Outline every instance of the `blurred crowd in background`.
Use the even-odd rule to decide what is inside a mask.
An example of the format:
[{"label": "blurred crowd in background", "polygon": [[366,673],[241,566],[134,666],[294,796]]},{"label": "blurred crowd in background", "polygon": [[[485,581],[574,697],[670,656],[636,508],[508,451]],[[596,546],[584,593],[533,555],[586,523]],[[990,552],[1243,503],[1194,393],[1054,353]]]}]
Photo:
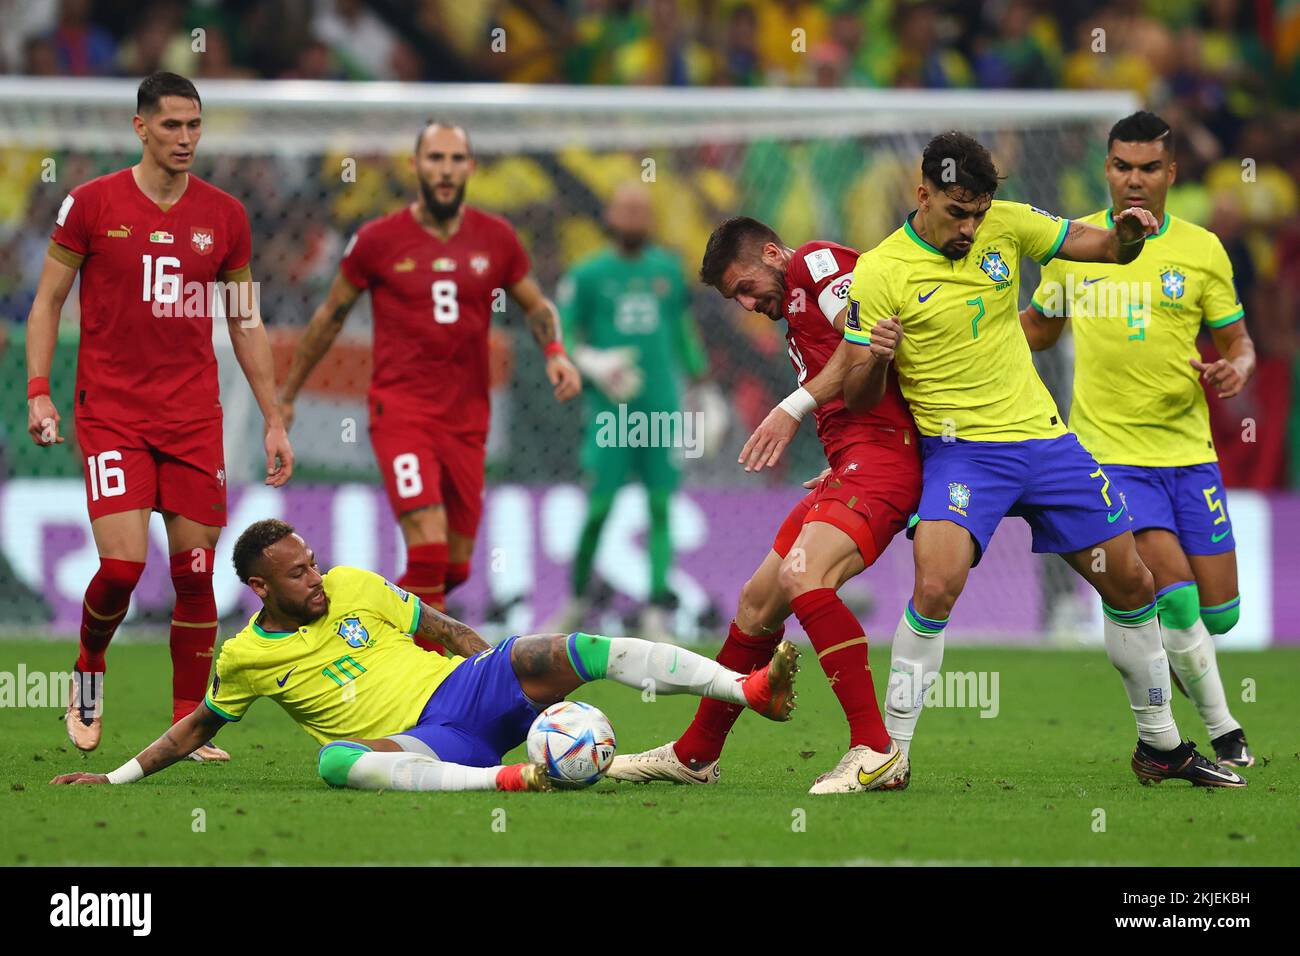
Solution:
[{"label": "blurred crowd in background", "polygon": [[[196,79],[239,78],[750,86],[841,87],[988,89],[1121,89],[1134,91],[1175,128],[1179,180],[1170,195],[1169,211],[1216,231],[1229,253],[1261,361],[1255,387],[1230,404],[1211,401],[1228,483],[1263,488],[1300,486],[1300,401],[1291,401],[1300,353],[1300,0],[1146,0],[1142,2],[888,2],[880,0],[253,0],[136,3],[125,0],[0,0],[0,64],[7,73],[35,76],[139,76],[166,68]],[[681,254],[691,276],[710,227],[723,215],[745,212],[771,221],[794,243],[819,235],[868,248],[896,226],[916,177],[912,145],[840,140],[794,144],[757,141],[742,150],[677,150],[666,162],[690,188],[662,196],[661,239]],[[261,277],[268,324],[304,323],[332,276],[345,238],[362,220],[388,211],[414,188],[404,157],[372,157],[382,173],[341,189],[336,156],[221,158],[203,163],[198,171],[246,202],[254,222],[255,274]],[[600,204],[616,179],[636,174],[635,160],[600,164],[578,149],[546,156],[490,157],[471,185],[470,201],[513,218],[547,284],[600,243]],[[0,183],[0,320],[24,320],[63,188],[39,188],[38,157],[0,153],[7,174]],[[1105,143],[1056,135],[990,145],[1009,177],[1004,195],[1080,216],[1108,202],[1101,173]],[[734,397],[741,426],[754,424],[789,387],[783,344],[760,319],[738,316],[702,291],[696,311],[715,366]],[[99,153],[66,156],[60,179],[76,183],[133,162],[136,157]],[[1238,440],[1246,418],[1256,421],[1254,444]],[[742,334],[724,331],[712,320],[722,313]],[[815,465],[817,448],[808,439],[803,462]]]}]

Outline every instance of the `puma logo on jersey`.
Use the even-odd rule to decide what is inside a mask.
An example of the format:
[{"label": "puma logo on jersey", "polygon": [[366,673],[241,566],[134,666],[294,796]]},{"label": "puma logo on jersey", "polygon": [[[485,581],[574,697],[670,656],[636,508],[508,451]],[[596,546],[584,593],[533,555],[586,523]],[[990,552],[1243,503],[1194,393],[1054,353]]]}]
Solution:
[{"label": "puma logo on jersey", "polygon": [[129,238],[132,228],[132,227],[123,225],[116,229],[111,229],[107,230],[107,237],[118,238]]},{"label": "puma logo on jersey", "polygon": [[399,273],[410,272],[414,270],[415,266],[415,261],[409,257],[395,263],[392,270]]}]

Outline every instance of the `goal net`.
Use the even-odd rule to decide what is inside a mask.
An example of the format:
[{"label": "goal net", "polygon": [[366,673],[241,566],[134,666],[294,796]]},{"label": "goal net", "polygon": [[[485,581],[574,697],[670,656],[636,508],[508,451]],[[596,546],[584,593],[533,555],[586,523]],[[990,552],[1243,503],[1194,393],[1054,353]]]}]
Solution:
[{"label": "goal net", "polygon": [[[204,128],[195,171],[244,202],[252,222],[254,274],[281,378],[297,337],[328,287],[347,239],[361,223],[412,200],[416,187],[408,164],[417,132],[429,116],[467,127],[479,162],[466,201],[510,219],[531,255],[533,272],[549,295],[566,269],[602,246],[601,206],[620,182],[647,182],[657,213],[656,240],[679,256],[694,292],[691,311],[731,416],[717,455],[683,459],[683,486],[672,504],[674,627],[683,638],[718,639],[739,593],[807,479],[825,465],[809,421],[774,474],[746,475],[735,460],[752,427],[794,386],[782,329],[694,282],[705,240],[719,219],[742,212],[771,223],[791,245],[822,237],[866,250],[893,231],[912,207],[922,146],[936,132],[959,127],[990,147],[1006,179],[998,194],[1073,216],[1096,210],[1107,200],[1101,175],[1107,127],[1138,104],[1132,95],[1113,93],[650,89],[229,81],[202,83]],[[75,290],[66,308],[51,382],[70,440],[60,447],[36,449],[25,434],[23,327],[56,211],[69,188],[139,159],[131,124],[136,85],[129,81],[32,80],[0,78],[0,160],[6,172],[0,199],[0,315],[7,331],[0,357],[0,625],[22,633],[75,633],[85,585],[97,567],[70,413],[79,309]],[[296,524],[326,564],[352,563],[399,575],[404,556],[366,432],[365,392],[370,370],[369,297],[364,297],[299,399],[293,434],[299,470],[283,492],[262,486],[261,418],[230,351],[225,326],[213,330],[221,366],[230,503],[215,578],[224,634],[253,607],[228,566],[237,532],[251,520],[277,514]],[[537,628],[564,599],[585,503],[578,450],[584,420],[580,404],[555,404],[539,356],[513,306],[494,317],[492,422],[485,507],[470,581],[449,602],[469,620],[513,632]],[[1026,644],[1100,629],[1062,563],[1031,555],[1025,525],[1007,520],[963,598],[953,637]],[[645,493],[631,483],[616,502],[596,558],[600,605],[589,626],[624,630],[649,588]],[[901,536],[874,567],[843,592],[872,634],[890,634],[911,589],[911,547]],[[172,599],[162,524],[156,516],[148,570],[137,591],[128,627],[166,626]],[[1069,392],[1069,356],[1056,356],[1040,370],[1064,407]],[[1038,268],[1027,259],[1021,277],[1022,305],[1034,288]]]}]

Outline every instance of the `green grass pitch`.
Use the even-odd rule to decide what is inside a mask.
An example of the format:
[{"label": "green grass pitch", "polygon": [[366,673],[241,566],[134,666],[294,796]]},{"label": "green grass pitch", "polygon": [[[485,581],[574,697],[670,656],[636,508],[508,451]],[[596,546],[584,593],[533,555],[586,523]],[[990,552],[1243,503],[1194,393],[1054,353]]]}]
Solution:
[{"label": "green grass pitch", "polygon": [[[80,770],[107,772],[159,735],[169,712],[170,663],[165,646],[123,643],[111,652],[104,742],[96,753],[82,756],[67,742],[58,710],[6,707],[0,762],[0,862],[7,865],[282,864],[807,864],[862,863],[1224,865],[1292,864],[1300,855],[1300,826],[1294,809],[1300,774],[1294,689],[1300,685],[1300,650],[1219,654],[1232,705],[1262,763],[1246,773],[1251,783],[1246,791],[1197,790],[1180,781],[1142,788],[1127,766],[1135,731],[1119,682],[1103,651],[1050,651],[949,648],[944,663],[949,670],[998,672],[1000,697],[997,717],[982,718],[976,708],[928,708],[912,751],[913,779],[908,792],[814,797],[805,792],[816,775],[834,765],[848,742],[843,718],[812,653],[803,650],[799,708],[791,724],[776,725],[745,714],[728,743],[720,785],[709,787],[636,786],[604,781],[588,791],[545,794],[428,794],[332,791],[315,774],[316,745],[273,704],[263,701],[219,738],[234,758],[228,766],[184,763],[134,786],[52,788],[46,782],[58,773]],[[657,745],[681,732],[696,700],[676,696],[646,703],[630,688],[602,682],[575,695],[607,711],[625,753]],[[56,671],[71,665],[72,644],[0,642],[0,671]],[[1209,751],[1204,731],[1188,701],[1174,704],[1181,729]],[[887,646],[871,652],[878,692],[889,662]],[[1245,679],[1254,680],[1254,702],[1240,700]]]}]

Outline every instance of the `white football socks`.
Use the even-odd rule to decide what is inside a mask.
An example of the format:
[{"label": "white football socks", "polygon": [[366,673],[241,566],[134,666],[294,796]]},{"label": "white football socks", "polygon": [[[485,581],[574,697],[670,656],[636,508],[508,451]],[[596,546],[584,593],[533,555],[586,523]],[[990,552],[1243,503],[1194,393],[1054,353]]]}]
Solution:
[{"label": "white football socks", "polygon": [[656,694],[672,695],[684,693],[721,700],[740,705],[747,705],[741,682],[745,676],[724,667],[714,660],[670,644],[658,643],[635,638],[611,637],[606,678],[636,689],[649,690]]},{"label": "white football socks", "polygon": [[926,626],[947,623],[916,618],[921,630],[909,622],[909,612],[915,614],[909,601],[908,610],[900,619],[893,639],[884,721],[888,733],[903,753],[908,753],[918,719],[922,710],[925,696],[941,669],[944,649],[944,629],[931,629]]},{"label": "white football socks", "polygon": [[[1157,750],[1166,751],[1176,749],[1182,742],[1170,706],[1171,681],[1168,664],[1161,641],[1160,627],[1153,604],[1149,609],[1128,612],[1104,609],[1104,640],[1109,659],[1120,673],[1135,717],[1140,740]],[[1112,615],[1133,617],[1133,623],[1120,623]],[[1149,611],[1149,617],[1140,620]]]},{"label": "white football socks", "polygon": [[1162,636],[1169,664],[1196,707],[1212,740],[1242,726],[1229,712],[1221,677],[1219,673],[1214,641],[1203,623],[1198,617],[1190,628],[1177,629],[1162,625]]},{"label": "white football socks", "polygon": [[445,762],[420,754],[391,751],[386,752],[373,751],[362,754],[348,770],[347,783],[349,787],[368,790],[443,791],[495,790],[497,774],[502,767],[478,768]]}]

